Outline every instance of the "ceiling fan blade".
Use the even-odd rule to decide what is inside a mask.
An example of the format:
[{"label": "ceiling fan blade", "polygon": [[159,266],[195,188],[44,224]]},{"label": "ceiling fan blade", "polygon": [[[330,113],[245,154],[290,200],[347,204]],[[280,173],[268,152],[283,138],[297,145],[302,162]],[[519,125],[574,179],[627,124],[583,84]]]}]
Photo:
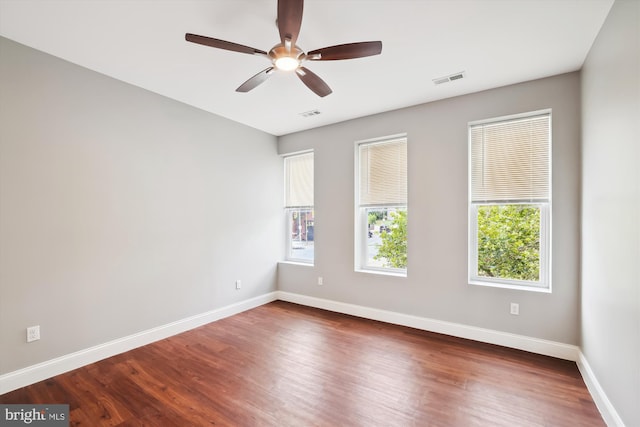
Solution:
[{"label": "ceiling fan blade", "polygon": [[271,75],[273,73],[274,67],[269,67],[255,75],[246,81],[235,90],[238,92],[247,92],[253,89],[268,79]]},{"label": "ceiling fan blade", "polygon": [[382,41],[368,41],[366,42],[360,42],[337,45],[314,50],[307,53],[306,59],[311,60],[338,60],[351,59],[377,55],[381,53],[382,49]]},{"label": "ceiling fan blade", "polygon": [[286,45],[289,40],[292,46],[295,46],[300,30],[302,21],[304,0],[278,0],[277,21],[281,42]]},{"label": "ceiling fan blade", "polygon": [[305,85],[320,97],[324,97],[332,93],[331,88],[318,76],[306,68],[304,67],[299,67],[295,72]]},{"label": "ceiling fan blade", "polygon": [[187,33],[185,35],[186,41],[221,49],[243,53],[267,56],[267,52],[254,48],[223,40]]}]

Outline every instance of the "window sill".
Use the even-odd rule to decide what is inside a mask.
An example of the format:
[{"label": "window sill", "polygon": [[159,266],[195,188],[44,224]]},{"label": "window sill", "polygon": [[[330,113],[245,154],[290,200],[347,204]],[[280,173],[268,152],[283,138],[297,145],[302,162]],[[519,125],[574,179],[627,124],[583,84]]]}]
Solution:
[{"label": "window sill", "polygon": [[372,274],[379,275],[397,277],[404,278],[408,277],[406,272],[389,271],[372,269],[355,269],[355,272],[360,273]]},{"label": "window sill", "polygon": [[526,291],[542,293],[552,293],[552,292],[550,287],[541,287],[522,285],[505,283],[491,282],[487,281],[469,280],[469,284],[471,285],[489,287],[508,289]]},{"label": "window sill", "polygon": [[310,262],[299,261],[293,260],[284,260],[277,263],[282,264],[301,266],[310,267],[314,267],[314,263]]}]

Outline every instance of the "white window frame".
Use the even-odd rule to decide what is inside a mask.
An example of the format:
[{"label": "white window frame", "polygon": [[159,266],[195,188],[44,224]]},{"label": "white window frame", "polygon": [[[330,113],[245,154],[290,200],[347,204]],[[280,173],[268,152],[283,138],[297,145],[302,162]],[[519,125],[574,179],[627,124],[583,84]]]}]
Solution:
[{"label": "white window frame", "polygon": [[355,195],[354,199],[355,203],[355,213],[354,251],[355,271],[360,272],[403,277],[407,277],[407,268],[381,267],[367,265],[368,255],[368,247],[367,243],[368,233],[368,219],[367,210],[378,209],[402,209],[406,210],[408,216],[408,199],[406,204],[388,204],[360,205],[360,147],[363,145],[391,142],[395,140],[404,140],[408,147],[407,133],[402,133],[378,138],[356,141],[354,146],[355,172]]},{"label": "white window frame", "polygon": [[293,226],[292,217],[292,213],[295,211],[310,211],[314,212],[314,206],[298,208],[285,208],[286,236],[286,251],[285,260],[289,262],[296,263],[308,264],[313,265],[315,260],[315,214],[314,217],[314,257],[310,260],[306,258],[296,257],[292,256],[294,247],[292,238],[291,237],[291,230]]},{"label": "white window frame", "polygon": [[[313,266],[315,261],[315,213],[314,204],[299,206],[287,206],[286,194],[287,190],[286,186],[288,181],[287,178],[287,159],[310,154],[314,155],[314,150],[306,150],[304,151],[290,153],[283,155],[284,183],[283,191],[285,192],[284,198],[285,202],[284,211],[285,237],[285,262],[308,265]],[[314,213],[314,239],[313,237],[314,251],[313,258],[311,259],[292,256],[293,252],[293,244],[291,236],[292,222],[292,213],[295,211],[307,211],[309,210]],[[314,164],[315,162],[315,155],[314,157]]]},{"label": "white window frame", "polygon": [[[478,121],[468,122],[468,206],[469,210],[468,237],[469,246],[468,255],[468,284],[520,290],[551,293],[552,289],[551,274],[551,262],[552,222],[551,217],[552,207],[552,109],[546,109],[525,113],[517,114]],[[494,123],[530,118],[547,114],[549,118],[549,196],[548,201],[478,202],[472,202],[472,183],[471,130],[474,125]],[[529,205],[538,207],[540,211],[540,243],[539,254],[540,260],[539,273],[540,281],[532,281],[479,276],[477,273],[478,269],[478,243],[477,239],[478,235],[477,222],[478,206],[485,206],[508,205]]]},{"label": "white window frame", "polygon": [[549,278],[550,256],[550,203],[512,203],[518,205],[530,205],[540,208],[540,248],[539,252],[540,260],[540,281],[536,282],[523,280],[478,276],[477,274],[478,268],[477,261],[478,257],[477,246],[477,220],[478,206],[485,206],[508,205],[511,203],[488,203],[476,204],[470,203],[469,238],[469,283],[475,285],[493,286],[514,289],[522,289],[536,291],[551,291]]}]

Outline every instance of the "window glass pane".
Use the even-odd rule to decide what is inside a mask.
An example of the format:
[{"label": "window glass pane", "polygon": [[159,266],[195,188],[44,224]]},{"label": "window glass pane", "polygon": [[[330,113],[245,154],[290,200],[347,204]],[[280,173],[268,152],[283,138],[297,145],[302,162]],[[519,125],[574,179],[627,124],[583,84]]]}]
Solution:
[{"label": "window glass pane", "polygon": [[406,208],[365,208],[366,226],[366,246],[365,263],[368,267],[391,268],[406,269],[407,265],[407,212]]},{"label": "window glass pane", "polygon": [[481,277],[490,277],[515,280],[540,281],[540,239],[541,209],[538,205],[518,204],[507,204],[505,205],[477,205],[477,275]]},{"label": "window glass pane", "polygon": [[289,259],[309,261],[314,261],[314,209],[287,209],[288,220],[289,224]]}]

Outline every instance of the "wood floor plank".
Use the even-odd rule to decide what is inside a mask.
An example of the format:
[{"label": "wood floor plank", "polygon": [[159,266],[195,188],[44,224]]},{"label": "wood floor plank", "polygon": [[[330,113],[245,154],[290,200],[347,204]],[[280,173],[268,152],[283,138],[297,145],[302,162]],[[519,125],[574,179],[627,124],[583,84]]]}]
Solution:
[{"label": "wood floor plank", "polygon": [[110,358],[0,396],[0,403],[69,403],[72,426],[331,426],[421,426],[446,427],[491,426],[552,427],[573,426],[600,427],[605,425],[582,380],[575,363],[511,349],[276,301],[257,308]]}]

